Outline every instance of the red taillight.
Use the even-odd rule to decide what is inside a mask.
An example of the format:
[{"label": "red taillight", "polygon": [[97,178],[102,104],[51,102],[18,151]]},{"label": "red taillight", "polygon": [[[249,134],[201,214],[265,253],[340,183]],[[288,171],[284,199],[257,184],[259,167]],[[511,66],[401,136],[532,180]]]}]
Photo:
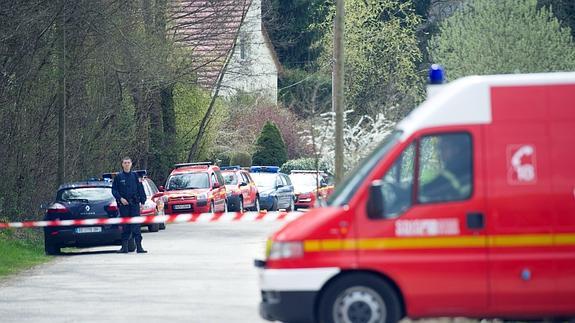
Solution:
[{"label": "red taillight", "polygon": [[119,210],[118,207],[117,203],[115,201],[111,203],[106,207],[106,210],[109,212],[117,212]]},{"label": "red taillight", "polygon": [[68,212],[68,209],[63,205],[59,203],[54,203],[47,209],[47,213],[50,214],[59,214]]}]

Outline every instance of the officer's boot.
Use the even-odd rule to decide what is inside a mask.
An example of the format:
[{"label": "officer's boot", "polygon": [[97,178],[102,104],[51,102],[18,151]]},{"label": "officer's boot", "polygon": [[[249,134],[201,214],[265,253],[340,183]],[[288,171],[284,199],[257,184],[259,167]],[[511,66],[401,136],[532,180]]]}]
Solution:
[{"label": "officer's boot", "polygon": [[136,237],[135,239],[136,245],[136,249],[137,253],[147,253],[147,251],[143,249],[142,244],[142,237]]},{"label": "officer's boot", "polygon": [[116,252],[120,253],[128,253],[128,241],[126,240],[122,240],[122,245],[121,249]]}]

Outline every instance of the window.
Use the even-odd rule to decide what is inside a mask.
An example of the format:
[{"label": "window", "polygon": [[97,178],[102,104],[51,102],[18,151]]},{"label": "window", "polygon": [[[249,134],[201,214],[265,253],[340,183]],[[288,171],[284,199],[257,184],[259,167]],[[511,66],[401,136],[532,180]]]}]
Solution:
[{"label": "window", "polygon": [[412,198],[415,152],[414,143],[404,150],[384,176],[382,190],[384,201],[384,218],[393,218],[398,216],[410,207]]},{"label": "window", "polygon": [[418,202],[425,203],[465,200],[471,196],[472,188],[472,148],[470,135],[465,133],[453,133],[447,134],[428,136],[423,137],[420,142],[419,162],[418,191]]}]

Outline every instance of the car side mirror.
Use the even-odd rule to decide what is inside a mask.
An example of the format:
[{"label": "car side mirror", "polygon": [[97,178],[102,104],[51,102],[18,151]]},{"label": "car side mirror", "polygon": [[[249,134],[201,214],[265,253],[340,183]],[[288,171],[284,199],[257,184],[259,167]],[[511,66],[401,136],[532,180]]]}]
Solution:
[{"label": "car side mirror", "polygon": [[369,189],[369,195],[367,203],[367,212],[368,218],[373,219],[380,219],[384,218],[384,209],[383,186],[384,184],[382,180],[376,180],[372,182],[372,183]]},{"label": "car side mirror", "polygon": [[239,184],[239,187],[247,186],[248,184],[245,182],[243,182]]},{"label": "car side mirror", "polygon": [[165,187],[163,186],[159,186],[159,188],[158,188],[160,192],[164,192],[165,191]]},{"label": "car side mirror", "polygon": [[285,186],[283,184],[279,184],[275,187],[277,188],[281,188]]},{"label": "car side mirror", "polygon": [[216,189],[220,187],[220,184],[218,182],[214,182],[212,188]]}]

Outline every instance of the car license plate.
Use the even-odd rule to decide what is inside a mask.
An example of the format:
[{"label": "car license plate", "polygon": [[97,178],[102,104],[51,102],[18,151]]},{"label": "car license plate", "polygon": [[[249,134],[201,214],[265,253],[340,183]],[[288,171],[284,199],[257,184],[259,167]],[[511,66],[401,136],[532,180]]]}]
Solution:
[{"label": "car license plate", "polygon": [[81,228],[76,228],[75,231],[77,233],[91,233],[102,232],[102,227],[79,227]]},{"label": "car license plate", "polygon": [[178,210],[190,209],[191,208],[191,204],[175,204],[177,205],[173,205],[173,209]]}]

